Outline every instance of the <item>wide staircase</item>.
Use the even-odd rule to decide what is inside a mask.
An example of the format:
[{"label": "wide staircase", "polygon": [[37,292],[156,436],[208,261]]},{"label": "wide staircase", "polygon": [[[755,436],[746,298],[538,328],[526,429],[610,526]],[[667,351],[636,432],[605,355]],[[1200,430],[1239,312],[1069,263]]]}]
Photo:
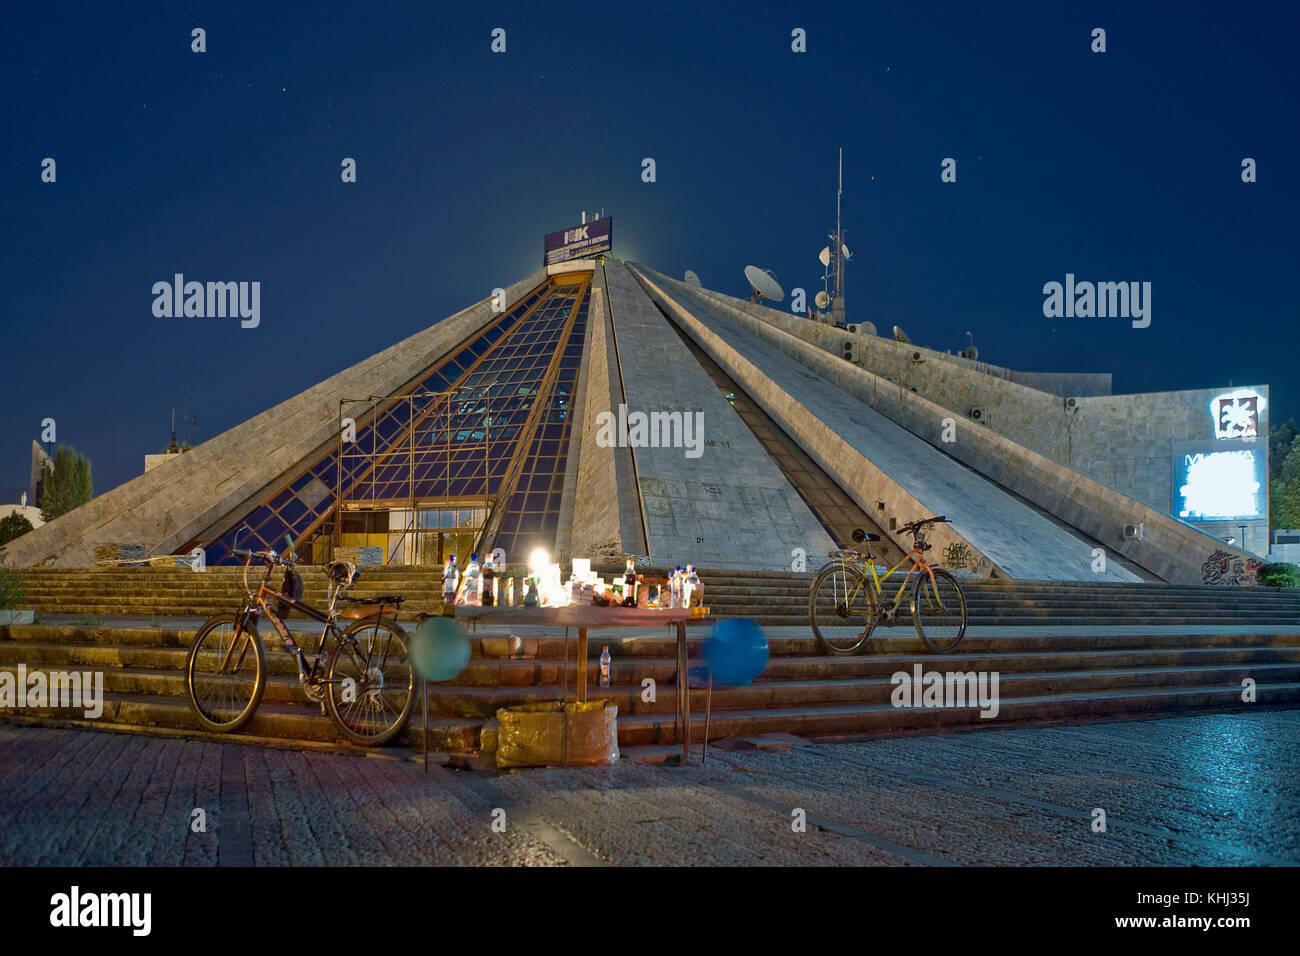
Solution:
[{"label": "wide staircase", "polygon": [[[770,665],[749,688],[713,688],[709,738],[779,733],[827,737],[1033,721],[1056,721],[1262,706],[1300,706],[1300,593],[1268,589],[1187,588],[1153,585],[964,581],[973,631],[956,655],[927,655],[910,625],[878,630],[861,656],[827,658],[806,629],[807,575],[753,572],[716,572],[703,575],[711,617],[747,616],[769,626]],[[174,625],[167,620],[232,610],[238,596],[237,569],[181,570],[27,571],[27,603],[39,614],[35,624],[0,627],[0,671],[75,670],[104,673],[105,711],[97,721],[69,711],[14,711],[18,716],[102,726],[195,731],[184,693],[183,668],[194,624]],[[430,746],[437,751],[473,753],[498,708],[518,702],[556,699],[564,693],[566,645],[561,637],[481,633],[471,636],[472,660],[459,679],[430,687]],[[588,695],[617,702],[621,746],[650,748],[678,743],[674,723],[675,642],[667,628],[607,639],[593,631],[590,650],[593,659],[607,642],[613,659],[611,687],[596,687],[598,668],[590,665]],[[243,731],[247,736],[282,740],[336,742],[335,726],[302,694],[292,662],[266,627],[270,681],[257,716]],[[923,671],[997,673],[998,715],[983,719],[976,707],[893,707],[891,675],[920,665]],[[404,593],[415,611],[437,611],[439,582],[426,571],[366,568],[355,594]],[[692,738],[703,737],[707,691],[697,678],[692,684]],[[325,580],[318,568],[305,571],[308,603],[324,603]],[[697,665],[709,627],[706,623],[688,628],[692,666]],[[421,720],[417,712],[399,743],[419,747]],[[1254,703],[1242,701],[1245,679],[1254,681]],[[576,673],[568,643],[570,682]]]}]

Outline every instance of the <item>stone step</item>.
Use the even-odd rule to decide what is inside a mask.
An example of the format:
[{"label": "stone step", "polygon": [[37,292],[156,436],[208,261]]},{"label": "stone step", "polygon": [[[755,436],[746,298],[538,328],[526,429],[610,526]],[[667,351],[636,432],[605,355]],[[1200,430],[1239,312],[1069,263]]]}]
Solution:
[{"label": "stone step", "polygon": [[[1055,633],[1009,626],[1003,633],[981,630],[968,634],[957,655],[940,655],[944,660],[975,653],[1029,654],[1038,652],[1071,653],[1115,650],[1278,647],[1300,648],[1300,631],[1270,631],[1263,629],[1249,633],[1210,630],[1190,632],[1152,630],[1148,632],[1118,633]],[[171,648],[187,650],[195,632],[193,628],[65,624],[38,624],[0,626],[0,648],[31,643],[94,645],[152,650]],[[911,625],[876,629],[862,654],[849,658],[828,658],[810,633],[800,627],[797,636],[769,634],[769,653],[774,662],[788,656],[807,656],[826,661],[869,661],[884,655],[914,655],[924,650]],[[575,637],[533,636],[520,638],[469,635],[474,661],[559,660],[576,655]],[[593,632],[588,645],[588,659],[596,659],[606,643],[617,666],[624,659],[645,658],[675,660],[676,638],[665,632],[648,631],[645,636],[604,638]],[[320,633],[320,625],[295,620],[290,622],[303,647],[314,647]],[[693,625],[686,631],[689,654],[698,658],[709,633],[708,625]],[[261,626],[259,630],[270,656],[280,650],[279,638],[268,626]],[[410,632],[410,621],[402,624]]]},{"label": "stone step", "polygon": [[[1300,681],[1258,681],[1258,704],[1242,704],[1239,687],[1214,684],[1059,690],[1032,696],[1000,694],[998,715],[981,719],[978,708],[919,707],[899,709],[890,703],[861,701],[727,709],[718,707],[719,693],[716,689],[708,726],[710,739],[778,733],[815,737],[991,726],[1010,723],[1052,721],[1210,709],[1221,712],[1259,706],[1294,706],[1300,703]],[[105,691],[103,716],[89,720],[76,711],[52,707],[5,712],[5,717],[40,718],[89,728],[106,723],[144,728],[199,729],[187,702],[179,697]],[[265,700],[242,734],[266,739],[343,742],[333,722],[313,706]],[[619,746],[677,744],[672,707],[652,713],[619,713]],[[429,749],[462,753],[476,748],[485,717],[451,717],[430,714]],[[692,690],[692,740],[702,742],[705,724],[703,691]],[[418,703],[398,744],[418,748],[423,720]]]},{"label": "stone step", "polygon": [[[1243,704],[1238,687],[1161,688],[1138,691],[1109,691],[1006,699],[995,718],[980,718],[978,708],[896,708],[888,704],[850,704],[812,708],[780,708],[712,713],[709,723],[709,739],[770,733],[786,733],[808,737],[860,735],[967,728],[976,729],[1005,724],[1048,722],[1164,714],[1204,709],[1219,713],[1262,706],[1295,706],[1300,703],[1300,683],[1258,685],[1259,704]],[[619,746],[646,746],[679,743],[671,716],[630,715],[619,720]],[[705,713],[692,709],[691,740],[697,744],[703,740]]]},{"label": "stone step", "polygon": [[[1232,666],[1088,670],[999,675],[999,700],[1104,691],[1207,686],[1235,686],[1240,694],[1243,679],[1250,677],[1258,684],[1300,683],[1300,663],[1245,664]],[[886,676],[870,678],[824,679],[801,681],[766,680],[741,688],[714,688],[712,695],[713,714],[761,708],[816,707],[843,703],[888,704],[896,685]],[[500,707],[522,702],[540,702],[560,699],[564,689],[560,684],[525,687],[470,687],[441,685],[430,687],[430,708],[440,713],[468,717],[492,718]],[[588,699],[608,699],[617,705],[621,715],[672,714],[675,707],[675,686],[660,681],[654,702],[644,701],[641,684],[616,684],[607,688],[589,687]],[[692,682],[691,710],[704,711],[708,692]]]}]

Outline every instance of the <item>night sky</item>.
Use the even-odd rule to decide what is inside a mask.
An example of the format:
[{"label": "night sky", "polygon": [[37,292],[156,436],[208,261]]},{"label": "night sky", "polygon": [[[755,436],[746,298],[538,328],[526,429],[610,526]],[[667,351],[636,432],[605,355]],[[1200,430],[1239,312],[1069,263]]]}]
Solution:
[{"label": "night sky", "polygon": [[[1274,423],[1300,414],[1297,316],[1297,7],[1293,4],[808,4],[804,6],[585,4],[312,3],[292,12],[228,2],[208,4],[20,4],[5,9],[0,253],[4,401],[0,424],[0,489],[26,487],[30,443],[51,416],[59,437],[92,459],[97,493],[142,473],[144,454],[163,451],[187,391],[201,442],[539,268],[544,236],[601,207],[615,219],[615,254],[676,276],[693,267],[708,287],[743,296],[745,264],[772,269],[785,288],[821,289],[819,253],[834,222],[837,147],[843,145],[849,320],[901,325],[918,344],[957,350],[972,330],[983,359],[1022,370],[1113,372],[1116,393],[1267,383]],[[1045,319],[1042,286],[1071,272],[1080,280],[1152,282],[1152,325],[1135,330],[1126,319]],[[179,272],[196,281],[261,281],[261,326],[244,330],[237,319],[154,318],[152,285]],[[357,183],[340,182],[342,158],[357,159]],[[944,157],[957,159],[957,183],[939,181]],[[191,53],[192,28],[206,29],[207,53]],[[1093,27],[1106,29],[1107,53],[1091,53]],[[507,53],[490,52],[493,28],[506,29]],[[1256,159],[1258,182],[1242,183],[1242,158]],[[41,182],[43,158],[57,160],[57,183]],[[794,28],[806,30],[808,53],[790,51]],[[642,183],[642,158],[656,160],[657,182]]]}]

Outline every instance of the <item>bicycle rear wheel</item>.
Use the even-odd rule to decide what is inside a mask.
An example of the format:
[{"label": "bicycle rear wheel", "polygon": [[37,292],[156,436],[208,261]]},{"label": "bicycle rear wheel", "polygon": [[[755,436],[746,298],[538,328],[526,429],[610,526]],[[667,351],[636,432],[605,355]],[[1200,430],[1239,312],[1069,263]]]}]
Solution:
[{"label": "bicycle rear wheel", "polygon": [[412,667],[405,631],[386,621],[374,619],[359,621],[347,630],[331,652],[326,671],[325,698],[329,712],[345,735],[354,742],[366,746],[377,746],[388,742],[400,732],[413,708],[416,695],[416,678]]},{"label": "bicycle rear wheel", "polygon": [[186,687],[191,706],[203,728],[213,732],[228,733],[239,729],[254,715],[265,689],[266,667],[264,647],[256,628],[240,627],[238,614],[226,614],[210,618],[197,631],[191,646],[186,667]]},{"label": "bicycle rear wheel", "polygon": [[931,569],[933,580],[923,569],[913,587],[912,608],[917,632],[929,649],[937,653],[947,653],[955,650],[964,638],[967,620],[964,596],[955,578],[944,569]]},{"label": "bicycle rear wheel", "polygon": [[814,634],[824,649],[831,655],[846,656],[856,653],[864,646],[876,623],[876,607],[874,591],[861,572],[850,565],[831,565],[820,571],[814,579],[809,595],[809,621]]}]

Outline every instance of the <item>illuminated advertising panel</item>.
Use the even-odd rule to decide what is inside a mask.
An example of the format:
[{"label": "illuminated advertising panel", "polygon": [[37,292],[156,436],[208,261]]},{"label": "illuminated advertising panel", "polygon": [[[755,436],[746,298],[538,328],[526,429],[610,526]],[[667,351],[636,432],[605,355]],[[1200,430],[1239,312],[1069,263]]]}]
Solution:
[{"label": "illuminated advertising panel", "polygon": [[1266,447],[1263,442],[1229,439],[1176,445],[1173,459],[1173,514],[1180,519],[1191,522],[1265,519],[1267,515]]},{"label": "illuminated advertising panel", "polygon": [[612,217],[606,217],[564,230],[546,235],[544,241],[544,265],[551,265],[575,259],[588,257],[612,251]]}]

